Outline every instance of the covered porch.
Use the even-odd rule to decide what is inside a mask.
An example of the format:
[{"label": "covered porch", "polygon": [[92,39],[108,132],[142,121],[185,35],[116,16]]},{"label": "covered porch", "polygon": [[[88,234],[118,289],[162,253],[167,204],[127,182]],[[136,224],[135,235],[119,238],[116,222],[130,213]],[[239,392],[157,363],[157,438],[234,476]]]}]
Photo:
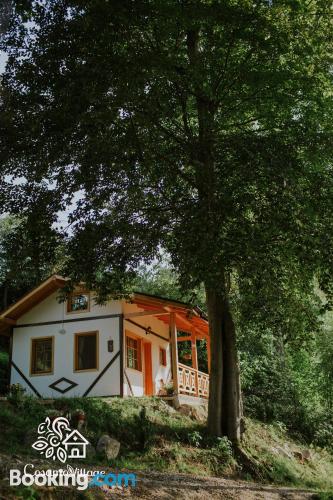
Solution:
[{"label": "covered porch", "polygon": [[[131,322],[135,321],[135,316],[153,316],[169,325],[169,336],[171,360],[171,366],[170,381],[172,381],[174,397],[188,397],[189,400],[193,398],[207,399],[209,395],[210,348],[210,342],[208,322],[202,311],[198,308],[192,308],[181,302],[175,301],[140,293],[135,293],[132,300],[143,312],[126,315],[124,319]],[[197,343],[202,340],[206,341],[204,348],[207,352],[207,362],[204,369],[199,369],[198,358],[198,348]],[[182,357],[181,352],[184,345],[187,345],[187,355]],[[155,332],[149,332],[149,328],[147,328],[147,334]]]}]

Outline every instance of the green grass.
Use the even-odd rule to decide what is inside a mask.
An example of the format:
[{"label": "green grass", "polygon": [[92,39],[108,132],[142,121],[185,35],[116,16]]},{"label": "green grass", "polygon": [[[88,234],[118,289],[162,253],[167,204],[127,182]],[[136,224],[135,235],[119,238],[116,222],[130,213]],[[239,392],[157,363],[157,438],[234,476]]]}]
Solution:
[{"label": "green grass", "polygon": [[[38,456],[31,446],[33,439],[31,434],[50,412],[70,413],[78,409],[84,410],[87,417],[87,428],[83,433],[95,447],[101,434],[107,433],[122,442],[119,458],[109,463],[102,457],[97,457],[91,460],[86,459],[85,464],[110,466],[115,469],[190,473],[200,475],[240,475],[245,479],[258,479],[251,476],[248,470],[236,463],[227,440],[211,439],[205,434],[205,426],[173,410],[163,401],[157,398],[130,398],[126,399],[114,398],[94,398],[58,399],[51,405],[42,404],[36,399],[24,397],[22,400],[4,403],[0,403],[0,427],[6,431],[0,434],[0,453],[21,455],[23,459]],[[311,447],[312,460],[303,463],[292,453],[310,448],[308,444],[297,442],[291,439],[281,425],[267,425],[246,418],[246,431],[243,443],[245,451],[256,460],[260,467],[261,476],[266,482],[315,489],[319,491],[333,491],[333,458],[326,450]],[[324,499],[333,498],[329,493],[321,493],[317,498]],[[290,457],[278,452],[286,446],[289,451]]]},{"label": "green grass", "polygon": [[[333,458],[331,454],[324,449],[312,446],[306,443],[293,440],[281,426],[276,424],[268,425],[248,419],[246,421],[246,431],[243,444],[245,450],[261,464],[264,478],[268,481],[273,483],[329,491],[333,490]],[[311,456],[311,460],[302,462],[293,453],[306,450],[310,450]],[[280,449],[287,449],[289,457],[284,455]],[[280,451],[278,454],[276,450]]]},{"label": "green grass", "polygon": [[315,494],[314,500],[333,500],[333,489],[331,492],[327,492],[319,493],[316,495]]},{"label": "green grass", "polygon": [[[163,401],[158,398],[131,398],[127,399],[111,398],[106,400],[102,398],[92,398],[58,399],[50,406],[42,405],[36,399],[24,397],[21,401],[0,404],[0,427],[6,429],[6,433],[0,434],[0,451],[25,456],[37,456],[27,441],[30,435],[50,412],[71,413],[78,409],[84,410],[87,417],[87,428],[84,433],[94,447],[102,434],[107,433],[121,442],[121,452],[118,459],[107,465],[102,457],[96,457],[93,463],[122,468],[148,470],[173,471],[201,474],[220,474],[232,466],[233,460],[230,451],[223,441],[205,439],[205,426],[173,410]],[[89,463],[88,459],[82,462]]]}]

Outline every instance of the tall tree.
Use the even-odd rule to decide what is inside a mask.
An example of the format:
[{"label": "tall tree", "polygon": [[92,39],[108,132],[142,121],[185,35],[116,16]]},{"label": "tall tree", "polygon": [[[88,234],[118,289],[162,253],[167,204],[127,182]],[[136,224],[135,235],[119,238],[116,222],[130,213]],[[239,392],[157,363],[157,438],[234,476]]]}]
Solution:
[{"label": "tall tree", "polygon": [[172,267],[166,255],[162,255],[148,266],[144,265],[139,266],[136,271],[136,275],[132,285],[134,291],[139,291],[177,300],[198,306],[205,312],[206,306],[205,295],[203,287],[194,289],[185,288],[180,286],[178,275]]},{"label": "tall tree", "polygon": [[48,220],[43,226],[41,222],[34,224],[28,216],[14,217],[8,215],[0,219],[0,310],[4,309],[17,300],[32,288],[37,285],[56,270],[62,259],[61,254],[61,239],[55,230],[50,227]]},{"label": "tall tree", "polygon": [[[71,217],[72,233],[68,246],[68,271],[74,279],[83,279],[100,290],[101,296],[120,290],[141,261],[150,261],[161,246],[168,252],[185,288],[205,284],[212,346],[208,428],[213,435],[226,434],[237,446],[240,438],[241,402],[235,326],[231,298],[235,290],[247,289],[254,296],[273,289],[273,285],[286,286],[281,277],[287,267],[306,286],[316,274],[329,295],[332,254],[331,90],[330,30],[332,2],[325,0],[256,0],[177,0],[151,1],[55,0],[43,3],[32,1],[29,9],[17,9],[3,45],[10,56],[4,80],[2,127],[6,129],[2,167],[4,191],[17,206],[36,205],[30,194],[45,181],[53,191],[53,209],[65,207],[79,191],[81,197]],[[5,173],[26,177],[25,185],[8,187]]]}]

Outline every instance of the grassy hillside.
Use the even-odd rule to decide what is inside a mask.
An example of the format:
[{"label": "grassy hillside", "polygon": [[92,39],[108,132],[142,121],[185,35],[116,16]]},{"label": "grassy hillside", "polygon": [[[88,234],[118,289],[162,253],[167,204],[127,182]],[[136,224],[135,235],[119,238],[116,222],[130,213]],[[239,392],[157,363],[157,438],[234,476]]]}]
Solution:
[{"label": "grassy hillside", "polygon": [[94,447],[102,433],[107,433],[121,442],[120,456],[115,460],[107,462],[103,457],[96,456],[85,459],[85,464],[106,465],[116,468],[127,468],[132,470],[192,473],[197,475],[237,477],[279,484],[291,485],[328,491],[333,491],[333,458],[327,451],[292,440],[281,425],[267,425],[247,419],[244,441],[244,449],[257,465],[257,478],[252,469],[238,463],[233,456],[230,445],[226,439],[212,439],[206,436],[204,425],[172,409],[163,401],[157,398],[105,399],[92,398],[82,399],[60,399],[49,405],[41,404],[36,399],[24,398],[10,402],[0,402],[0,427],[6,431],[0,434],[0,455],[14,455],[25,463],[30,458],[40,457],[31,447],[34,437],[34,431],[46,415],[67,414],[81,408],[87,415],[87,427],[84,433]]}]

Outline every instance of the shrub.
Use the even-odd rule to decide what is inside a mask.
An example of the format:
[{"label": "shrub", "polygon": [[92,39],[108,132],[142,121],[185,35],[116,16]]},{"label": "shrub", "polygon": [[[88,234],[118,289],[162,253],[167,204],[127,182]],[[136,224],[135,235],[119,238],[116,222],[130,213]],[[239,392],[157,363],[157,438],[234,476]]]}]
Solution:
[{"label": "shrub", "polygon": [[225,437],[218,437],[216,441],[216,444],[214,448],[217,450],[220,455],[224,457],[224,459],[228,460],[232,458],[232,452],[233,454],[232,445],[228,438],[224,436]]},{"label": "shrub", "polygon": [[332,451],[333,451],[333,422],[323,418],[323,421],[319,423],[315,431],[314,436],[314,441],[317,445],[328,448]]},{"label": "shrub", "polygon": [[151,443],[152,439],[152,425],[147,415],[147,411],[145,407],[142,407],[139,413],[139,415],[134,417],[135,428],[137,429],[137,439],[139,450],[143,451],[147,449]]},{"label": "shrub", "polygon": [[223,473],[228,466],[232,464],[234,460],[233,457],[232,445],[228,438],[224,437],[219,437],[219,438],[212,440],[212,444],[209,451],[208,455],[208,459],[210,464],[210,468],[213,470],[214,474],[218,475]]},{"label": "shrub", "polygon": [[0,394],[6,394],[8,390],[8,381],[9,361],[9,356],[8,352],[0,350]]},{"label": "shrub", "polygon": [[26,389],[22,387],[19,383],[15,384],[11,384],[9,394],[7,398],[14,406],[19,407],[21,404],[23,400],[26,390]]},{"label": "shrub", "polygon": [[197,448],[201,446],[203,439],[203,438],[199,431],[193,431],[188,434],[189,443],[193,446]]}]

